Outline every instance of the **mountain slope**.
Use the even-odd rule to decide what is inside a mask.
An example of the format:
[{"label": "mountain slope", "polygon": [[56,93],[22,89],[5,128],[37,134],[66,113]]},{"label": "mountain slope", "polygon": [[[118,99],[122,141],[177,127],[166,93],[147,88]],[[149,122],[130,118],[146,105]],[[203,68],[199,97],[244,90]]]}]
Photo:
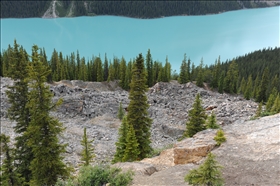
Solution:
[{"label": "mountain slope", "polygon": [[198,15],[213,14],[222,12],[247,8],[257,8],[262,7],[275,6],[280,1],[243,1],[245,0],[237,1],[205,1],[201,0],[195,1],[104,1],[90,0],[86,1],[68,0],[49,0],[45,1],[1,1],[1,18],[15,18],[38,17],[55,17],[55,14],[47,14],[54,4],[57,4],[55,11],[59,17],[72,16],[82,16],[105,15],[111,15],[132,17],[141,18],[152,18],[179,15]]}]

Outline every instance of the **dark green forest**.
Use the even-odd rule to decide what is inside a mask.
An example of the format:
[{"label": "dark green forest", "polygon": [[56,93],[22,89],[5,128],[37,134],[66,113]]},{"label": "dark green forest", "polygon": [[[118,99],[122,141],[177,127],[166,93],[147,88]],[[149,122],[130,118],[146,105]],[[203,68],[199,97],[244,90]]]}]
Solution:
[{"label": "dark green forest", "polygon": [[[168,82],[172,80],[178,80],[179,83],[193,82],[202,87],[207,83],[212,90],[220,91],[220,93],[243,94],[246,99],[252,98],[260,102],[266,102],[274,87],[280,93],[280,57],[279,59],[280,48],[269,48],[256,51],[235,58],[221,63],[219,56],[215,63],[209,66],[203,64],[203,61],[197,66],[184,54],[179,74],[171,68],[171,64],[166,57],[166,62],[154,61],[150,50],[144,55],[145,63],[145,70],[147,74],[147,86],[151,87],[158,82]],[[51,56],[46,56],[45,48],[40,48],[39,53],[42,61],[50,71],[46,81],[50,82],[64,80],[73,80],[94,81],[101,82],[118,80],[120,87],[126,90],[130,90],[130,86],[132,71],[132,67],[136,60],[126,61],[124,57],[120,58],[116,57],[109,59],[105,56],[94,56],[86,61],[85,57],[79,55],[79,51],[66,55],[54,49]],[[9,47],[1,52],[1,63],[0,76],[8,77],[12,76],[11,66],[14,62],[14,47],[8,46]],[[26,59],[28,62],[30,57],[22,45],[20,48]]]},{"label": "dark green forest", "polygon": [[[105,1],[87,0],[89,1],[67,0],[59,0],[56,5],[56,11],[60,18],[61,17],[68,16],[69,10],[73,7],[73,14],[69,16],[83,16],[106,15],[111,15],[132,17],[141,18],[153,18],[170,16],[181,15],[199,15],[212,14],[245,8],[267,7],[268,6],[265,2],[255,1],[247,1],[243,0],[239,1],[226,0],[222,1],[207,1],[203,0],[189,1],[135,1]],[[40,1],[5,1],[1,1],[1,18],[19,18],[38,17],[42,17],[50,5],[52,0]]]}]

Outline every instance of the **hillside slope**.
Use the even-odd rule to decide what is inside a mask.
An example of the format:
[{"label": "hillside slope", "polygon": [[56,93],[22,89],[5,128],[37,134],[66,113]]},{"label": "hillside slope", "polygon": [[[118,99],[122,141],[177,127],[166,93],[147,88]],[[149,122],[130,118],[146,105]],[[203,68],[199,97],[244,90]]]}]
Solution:
[{"label": "hillside slope", "polygon": [[201,0],[195,1],[102,1],[90,0],[86,1],[68,0],[49,0],[45,1],[1,1],[1,18],[16,18],[39,17],[50,18],[56,16],[53,14],[48,14],[49,10],[55,6],[56,7],[54,11],[59,17],[78,16],[110,15],[143,18],[151,18],[181,15],[198,15],[213,14],[222,12],[247,8],[255,8],[273,6],[280,3],[277,1],[270,1],[266,0],[262,1],[247,1],[243,0],[227,1],[205,1]]}]

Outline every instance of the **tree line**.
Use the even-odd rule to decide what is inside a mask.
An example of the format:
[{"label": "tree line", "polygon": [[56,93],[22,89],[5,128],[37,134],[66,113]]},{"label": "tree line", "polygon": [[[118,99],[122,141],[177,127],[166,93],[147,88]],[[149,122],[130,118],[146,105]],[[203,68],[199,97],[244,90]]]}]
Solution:
[{"label": "tree line", "polygon": [[[201,15],[219,13],[221,12],[242,9],[244,7],[249,8],[264,7],[268,6],[265,2],[255,1],[248,1],[244,0],[238,1],[237,0],[233,1],[230,0],[226,1],[205,1],[201,0],[193,1],[189,0],[185,1],[166,1],[168,0],[160,1],[105,1],[89,0],[85,1],[71,0],[61,0],[57,2],[57,11],[60,17],[65,16],[72,6],[74,7],[73,12],[74,16],[111,15],[132,17],[141,18],[155,18],[168,16],[185,15]],[[51,0],[45,1],[1,1],[1,18],[16,18],[37,17],[41,17],[48,8],[50,6]]]},{"label": "tree line", "polygon": [[[86,61],[85,57],[80,57],[79,52],[75,53],[71,53],[70,56],[64,56],[62,52],[58,52],[54,50],[50,59],[48,60],[44,49],[41,49],[39,54],[43,62],[50,71],[50,73],[47,77],[48,82],[64,80],[72,80],[95,81],[100,82],[107,81],[111,81],[118,80],[120,87],[126,90],[130,89],[130,84],[132,77],[132,67],[135,62],[135,59],[131,60],[128,63],[123,57],[120,59],[116,57],[111,61],[107,58],[106,53],[103,61],[100,56],[97,57],[93,56],[92,59]],[[146,84],[150,87],[154,85],[155,83],[160,81],[167,82],[171,81],[171,65],[167,57],[165,63],[163,64],[157,61],[153,61],[150,50],[149,49],[146,56],[145,65],[148,76]],[[14,48],[10,46],[7,47],[9,48],[1,53],[1,63],[0,76],[5,76],[10,77],[12,73],[12,69],[11,65],[14,59]],[[28,55],[25,49],[22,48],[23,52],[26,56],[24,57],[28,58]]]},{"label": "tree line", "polygon": [[[260,50],[249,53],[221,63],[220,57],[211,65],[204,65],[203,57],[198,67],[184,54],[179,73],[172,71],[172,67],[167,56],[165,62],[154,61],[150,50],[148,49],[145,60],[145,65],[144,67],[147,74],[146,86],[151,87],[158,82],[168,82],[171,80],[177,80],[182,84],[189,82],[195,82],[198,86],[203,87],[206,82],[213,90],[217,90],[220,93],[242,94],[247,99],[254,99],[259,102],[267,102],[270,95],[273,91],[280,92],[280,86],[279,57],[280,48],[275,47]],[[103,60],[101,56],[94,56],[86,61],[85,57],[80,57],[79,52],[69,54],[71,55],[64,55],[60,52],[54,50],[49,60],[44,49],[39,49],[39,55],[43,62],[50,71],[50,73],[47,77],[48,82],[64,80],[72,80],[95,81],[100,82],[117,80],[122,89],[129,90],[132,77],[132,67],[135,62],[135,58],[127,62],[124,57],[121,58],[115,57],[111,60],[105,55]],[[12,73],[11,66],[13,62],[15,53],[14,48],[9,45],[8,48],[0,53],[0,76],[5,77],[11,77]],[[24,54],[23,56],[27,59],[28,55],[25,49],[21,45],[21,49]]]}]

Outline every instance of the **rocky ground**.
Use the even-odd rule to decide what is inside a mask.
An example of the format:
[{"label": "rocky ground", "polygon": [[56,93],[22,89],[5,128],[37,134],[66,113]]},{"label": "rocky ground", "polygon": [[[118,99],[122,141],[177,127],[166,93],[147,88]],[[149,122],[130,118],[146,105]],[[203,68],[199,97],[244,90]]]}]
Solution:
[{"label": "rocky ground", "polygon": [[[158,83],[147,91],[148,100],[150,105],[149,114],[153,121],[151,132],[152,132],[152,144],[153,148],[162,148],[168,145],[177,143],[177,139],[183,134],[185,128],[185,124],[188,119],[188,110],[191,109],[196,94],[199,92],[203,101],[203,106],[209,115],[213,110],[216,113],[218,122],[225,131],[228,138],[227,142],[219,148],[212,150],[218,157],[219,162],[225,167],[224,172],[227,185],[245,185],[251,183],[257,185],[277,185],[276,181],[279,177],[279,115],[258,120],[250,121],[257,108],[257,103],[250,100],[245,100],[241,96],[235,95],[221,94],[198,87],[191,83],[180,85],[175,81],[168,83]],[[117,110],[121,101],[125,109],[128,105],[128,92],[123,90],[118,87],[117,82],[85,82],[74,80],[76,81],[63,81],[54,83],[50,85],[50,89],[54,94],[54,101],[62,97],[64,102],[52,115],[58,118],[64,125],[67,128],[61,138],[61,142],[68,143],[67,152],[65,155],[67,162],[71,163],[74,167],[78,167],[80,160],[80,153],[82,148],[80,144],[83,133],[83,128],[86,127],[90,138],[94,138],[94,144],[96,156],[96,163],[105,162],[111,160],[115,152],[115,143],[118,137],[117,130],[121,123],[117,116]],[[152,160],[145,160],[149,162],[142,162],[144,169],[140,168],[134,179],[134,185],[186,185],[183,180],[185,174],[191,169],[197,166],[200,161],[195,164],[189,163],[190,164],[179,165],[164,163],[153,164]],[[13,84],[10,79],[1,77],[1,132],[10,135],[13,140],[15,136],[12,129],[15,124],[6,117],[8,105],[6,94],[7,86]],[[166,153],[170,160],[174,153],[170,151]],[[148,176],[142,172],[149,172]],[[267,140],[269,136],[274,139]],[[164,162],[164,158],[158,162]]]}]

